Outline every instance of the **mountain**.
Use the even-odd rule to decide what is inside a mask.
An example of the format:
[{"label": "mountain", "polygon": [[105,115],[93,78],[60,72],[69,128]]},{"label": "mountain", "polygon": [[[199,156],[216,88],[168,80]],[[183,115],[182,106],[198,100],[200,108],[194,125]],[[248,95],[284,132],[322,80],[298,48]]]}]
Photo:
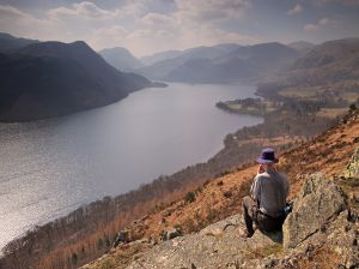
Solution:
[{"label": "mountain", "polygon": [[299,56],[299,52],[287,46],[277,43],[266,43],[249,46],[242,46],[234,44],[224,44],[211,47],[200,47],[187,50],[178,57],[161,61],[137,70],[140,73],[152,78],[167,81],[172,81],[196,83],[210,83],[240,81],[253,81],[261,79],[287,66],[295,60]]},{"label": "mountain", "polygon": [[[172,81],[170,73],[178,67],[178,68],[182,69],[191,68],[191,61],[209,59],[214,59],[220,56],[230,52],[236,49],[241,46],[235,44],[221,44],[211,47],[202,46],[188,49],[181,51],[168,51],[160,53],[155,54],[152,56],[148,56],[142,59],[146,64],[146,66],[137,70],[137,72],[156,79]],[[192,77],[193,73],[189,70],[182,76]],[[183,75],[179,74],[178,76],[180,77]],[[192,78],[187,80],[192,81]],[[176,81],[177,79],[172,80]]]},{"label": "mountain", "polygon": [[177,50],[171,50],[167,51],[156,53],[155,54],[142,57],[139,59],[146,65],[152,65],[158,62],[170,59],[177,57],[183,53],[183,51]]},{"label": "mountain", "polygon": [[222,44],[216,45],[211,47],[203,46],[192,48],[186,50],[182,52],[181,58],[186,61],[186,60],[201,59],[215,59],[225,55],[241,47],[240,45],[234,44],[228,43],[230,44]]},{"label": "mountain", "polygon": [[282,98],[292,97],[299,98],[303,100],[325,102],[334,107],[339,107],[348,103],[354,103],[359,97],[359,91],[358,87],[359,79],[359,38],[349,38],[330,41],[317,45],[307,53],[301,56],[289,67],[271,78],[271,80],[259,85],[257,92],[264,96],[274,96]]},{"label": "mountain", "polygon": [[57,116],[105,105],[115,102],[125,97],[131,92],[151,85],[150,81],[143,77],[132,73],[123,73],[111,66],[85,43],[81,41],[68,44],[57,42],[46,42],[34,43],[7,54],[0,54],[0,121],[25,121]]},{"label": "mountain", "polygon": [[142,62],[134,56],[125,48],[119,47],[115,47],[117,48],[110,48],[101,50],[99,53],[107,62],[119,70],[124,71],[132,71],[143,66]]},{"label": "mountain", "polygon": [[170,60],[182,56],[183,59],[200,58],[215,58],[224,53],[228,53],[240,47],[240,45],[232,43],[223,43],[225,44],[220,44],[210,47],[203,46],[199,47],[191,48],[184,50],[171,50],[162,52],[147,56],[142,57],[141,60],[147,66],[162,62],[163,61]]},{"label": "mountain", "polygon": [[304,53],[308,52],[313,48],[315,47],[315,44],[309,42],[303,41],[295,41],[297,42],[293,42],[289,44],[288,45],[288,46],[300,52]]},{"label": "mountain", "polygon": [[327,42],[314,47],[311,51],[300,58],[295,62],[291,70],[312,69],[321,68],[343,68],[347,67],[347,72],[358,71],[359,53],[359,38],[351,38],[347,39],[336,40]]},{"label": "mountain", "polygon": [[350,83],[359,79],[359,38],[351,38],[347,39],[343,39],[326,42],[316,46],[304,55],[298,58],[290,68],[288,68],[287,72],[283,73],[280,80],[286,85],[306,85],[313,86],[324,83]]},{"label": "mountain", "polygon": [[0,31],[0,53],[2,52],[6,52],[22,48],[30,44],[37,43],[40,41],[28,39],[22,38],[18,38],[11,35],[7,33],[1,33]]}]

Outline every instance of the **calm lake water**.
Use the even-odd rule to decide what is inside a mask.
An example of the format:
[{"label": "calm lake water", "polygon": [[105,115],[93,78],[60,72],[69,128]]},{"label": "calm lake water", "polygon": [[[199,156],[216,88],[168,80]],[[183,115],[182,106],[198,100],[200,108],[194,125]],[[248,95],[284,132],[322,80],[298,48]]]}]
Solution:
[{"label": "calm lake water", "polygon": [[41,224],[63,215],[84,204],[107,195],[117,195],[138,187],[141,183],[147,183],[161,175],[170,174],[189,165],[205,161],[222,148],[224,136],[244,126],[254,125],[262,122],[262,118],[226,113],[216,108],[215,103],[220,100],[224,101],[229,99],[253,96],[255,88],[250,86],[236,85],[193,85],[172,83],[166,88],[155,88],[138,91],[117,103],[101,108],[60,118],[29,123],[0,124],[0,247],[4,246],[7,242],[37,224]]}]

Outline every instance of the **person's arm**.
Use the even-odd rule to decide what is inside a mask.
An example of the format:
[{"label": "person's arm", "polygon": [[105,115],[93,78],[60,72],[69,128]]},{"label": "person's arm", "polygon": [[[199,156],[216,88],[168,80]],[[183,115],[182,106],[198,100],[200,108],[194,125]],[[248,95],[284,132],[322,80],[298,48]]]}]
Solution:
[{"label": "person's arm", "polygon": [[255,182],[255,178],[254,178],[250,188],[250,197],[254,199],[254,190]]}]

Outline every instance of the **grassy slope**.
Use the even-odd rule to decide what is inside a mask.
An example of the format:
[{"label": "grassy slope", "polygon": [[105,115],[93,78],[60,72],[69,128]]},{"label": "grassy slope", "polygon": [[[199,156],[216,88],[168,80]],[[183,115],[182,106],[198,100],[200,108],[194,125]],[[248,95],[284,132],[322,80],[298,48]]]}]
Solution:
[{"label": "grassy slope", "polygon": [[[158,240],[160,232],[177,225],[181,227],[185,233],[195,232],[209,224],[241,211],[241,198],[246,195],[252,179],[256,171],[256,166],[253,162],[236,171],[214,179],[193,191],[195,195],[195,201],[189,202],[184,198],[173,203],[161,210],[157,210],[128,226],[134,238],[154,238]],[[279,169],[287,174],[291,184],[291,198],[297,194],[306,175],[311,173],[320,171],[329,177],[337,177],[341,175],[355,148],[359,146],[359,120],[358,113],[355,113],[336,126],[311,141],[302,144],[291,150],[284,153],[280,156]],[[150,247],[148,244],[140,244],[125,245],[113,250],[95,262],[85,266],[85,268],[97,269],[124,268],[134,258]],[[349,188],[347,192],[353,190]]]}]

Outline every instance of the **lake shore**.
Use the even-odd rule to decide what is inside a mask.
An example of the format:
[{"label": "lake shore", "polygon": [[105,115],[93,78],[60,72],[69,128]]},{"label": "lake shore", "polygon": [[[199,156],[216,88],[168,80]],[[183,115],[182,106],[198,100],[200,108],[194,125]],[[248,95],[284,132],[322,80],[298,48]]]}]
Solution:
[{"label": "lake shore", "polygon": [[[138,189],[113,198],[108,197],[90,204],[75,211],[67,216],[45,225],[33,231],[29,232],[25,238],[13,241],[6,250],[7,258],[11,258],[13,253],[28,255],[29,247],[16,248],[23,241],[32,242],[31,248],[37,247],[47,260],[55,261],[59,251],[66,252],[66,249],[78,249],[82,243],[90,248],[96,245],[100,238],[106,242],[107,248],[93,250],[86,253],[81,260],[81,265],[103,254],[110,245],[117,232],[128,224],[152,210],[157,210],[178,199],[187,192],[201,185],[206,181],[219,175],[233,171],[254,158],[263,146],[271,145],[279,151],[289,148],[295,142],[306,139],[317,134],[330,126],[332,120],[317,120],[309,126],[307,121],[311,120],[311,115],[298,115],[293,111],[279,114],[276,112],[265,117],[264,122],[255,126],[242,128],[234,133],[226,136],[224,140],[224,148],[206,162],[190,166],[170,176],[163,176],[156,179],[151,183],[143,185]],[[51,251],[44,251],[41,245],[49,241],[49,237],[53,243],[55,237],[63,246],[51,245]],[[28,260],[34,262],[29,255]],[[42,233],[47,230],[47,234]]]}]

